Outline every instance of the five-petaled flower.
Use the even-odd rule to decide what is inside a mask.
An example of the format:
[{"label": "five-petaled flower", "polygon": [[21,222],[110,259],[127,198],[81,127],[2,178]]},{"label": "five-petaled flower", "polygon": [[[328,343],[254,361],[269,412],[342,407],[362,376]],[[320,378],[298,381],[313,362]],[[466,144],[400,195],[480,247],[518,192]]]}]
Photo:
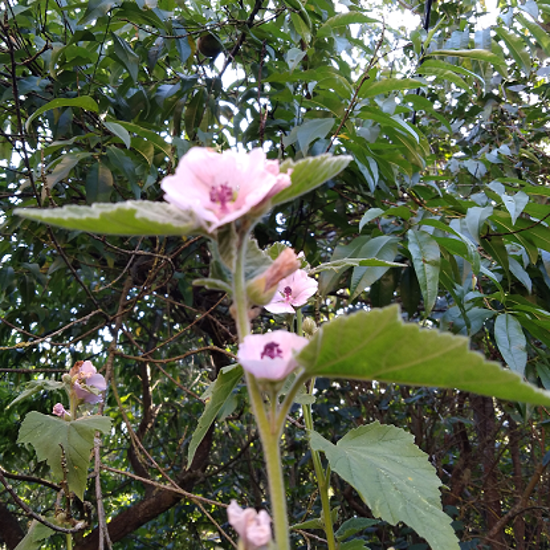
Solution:
[{"label": "five-petaled flower", "polygon": [[306,304],[307,300],[317,292],[318,284],[316,280],[308,276],[306,271],[300,269],[279,282],[277,290],[272,299],[268,304],[264,306],[269,312],[277,314],[288,313],[294,313],[296,309]]},{"label": "five-petaled flower", "polygon": [[267,333],[246,336],[238,349],[238,360],[244,369],[258,378],[276,381],[282,380],[295,369],[298,365],[294,357],[309,341],[305,338],[283,330]]},{"label": "five-petaled flower", "polygon": [[98,374],[96,369],[90,361],[78,361],[72,368],[69,373],[73,380],[73,389],[78,399],[90,404],[95,404],[102,401],[102,396],[99,394],[106,389],[106,382],[104,377],[100,374]]},{"label": "five-petaled flower", "polygon": [[196,147],[189,150],[178,164],[175,174],[165,178],[161,185],[167,201],[184,210],[192,211],[207,231],[212,232],[218,228],[243,216],[252,209],[263,204],[280,191],[291,184],[290,173],[279,173],[279,162],[272,160],[267,160],[262,149],[254,149],[249,153],[226,151],[220,154],[211,149]]},{"label": "five-petaled flower", "polygon": [[227,510],[228,518],[229,522],[238,534],[240,538],[245,550],[256,550],[267,545],[270,541],[272,537],[271,526],[271,519],[265,509],[258,512],[252,508],[242,509],[235,500],[232,500]]}]

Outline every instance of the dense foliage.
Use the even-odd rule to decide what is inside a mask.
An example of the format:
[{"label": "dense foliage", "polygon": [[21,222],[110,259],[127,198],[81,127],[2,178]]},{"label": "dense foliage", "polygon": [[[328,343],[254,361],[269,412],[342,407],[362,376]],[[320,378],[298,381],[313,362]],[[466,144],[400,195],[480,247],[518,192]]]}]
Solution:
[{"label": "dense foliage", "polygon": [[[491,23],[484,22],[482,3],[468,1],[409,6],[403,2],[261,1],[90,0],[4,1],[1,5],[0,135],[2,228],[0,286],[0,403],[0,474],[15,488],[0,487],[0,543],[14,549],[28,530],[29,509],[45,517],[59,506],[60,489],[31,449],[16,443],[21,423],[28,411],[50,413],[59,396],[51,385],[78,360],[89,359],[111,379],[105,411],[114,428],[102,441],[101,460],[94,460],[84,500],[73,503],[73,516],[90,524],[75,542],[78,550],[97,549],[107,525],[113,548],[230,548],[224,505],[232,498],[256,507],[266,506],[266,482],[261,452],[243,384],[238,384],[189,461],[189,446],[207,397],[203,392],[234,359],[236,332],[225,293],[192,285],[193,280],[208,275],[211,257],[203,237],[109,237],[51,227],[14,216],[14,207],[52,207],[140,199],[161,201],[160,182],[192,145],[223,149],[263,147],[271,159],[297,159],[329,152],[354,158],[345,171],[314,192],[276,207],[254,231],[260,247],[283,241],[304,252],[309,265],[345,258],[375,258],[402,263],[404,267],[362,266],[320,273],[320,297],[305,313],[320,322],[351,311],[399,303],[407,321],[471,337],[471,346],[545,389],[550,389],[550,249],[548,165],[548,75],[550,4],[544,0],[504,3]],[[334,443],[352,428],[374,421],[406,428],[429,457],[443,483],[442,501],[464,548],[549,548],[546,410],[448,389],[431,389],[371,382],[335,382],[319,377],[314,410],[316,430]],[[324,548],[320,511],[301,406],[294,406],[284,440],[289,504],[296,548]],[[342,542],[354,533],[362,538],[345,548],[427,548],[422,539],[407,527],[378,522],[352,486],[333,474],[333,507],[337,526],[354,517],[358,528],[339,531]],[[263,312],[253,322],[264,329],[286,320]],[[33,395],[8,407],[29,381],[36,381]],[[64,537],[54,535],[44,547],[63,547]]]}]

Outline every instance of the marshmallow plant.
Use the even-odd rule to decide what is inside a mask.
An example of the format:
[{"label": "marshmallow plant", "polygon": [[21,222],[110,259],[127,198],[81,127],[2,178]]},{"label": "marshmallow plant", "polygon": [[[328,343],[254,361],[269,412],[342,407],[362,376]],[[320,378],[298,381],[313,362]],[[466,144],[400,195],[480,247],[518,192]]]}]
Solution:
[{"label": "marshmallow plant", "polygon": [[[223,291],[231,298],[230,312],[236,323],[238,337],[237,364],[223,370],[212,389],[211,398],[189,446],[189,462],[225,400],[244,375],[265,458],[269,489],[269,513],[248,508],[243,510],[234,501],[228,507],[228,518],[239,538],[238,547],[242,550],[255,550],[266,547],[287,550],[291,548],[280,443],[288,413],[305,387],[313,395],[316,376],[460,389],[533,404],[550,405],[550,395],[524,382],[518,375],[469,351],[467,339],[403,323],[397,306],[339,316],[318,327],[310,317],[302,321],[302,308],[318,291],[314,275],[326,269],[340,273],[348,267],[377,268],[403,267],[397,263],[376,258],[342,259],[305,270],[297,253],[284,245],[261,251],[253,237],[254,226],[272,207],[299,197],[334,177],[348,165],[350,157],[324,155],[279,164],[257,149],[247,153],[193,148],[181,160],[174,174],[163,179],[166,202],[126,201],[40,210],[26,209],[17,211],[21,216],[59,226],[105,234],[132,235],[204,235],[209,241],[214,266],[209,277],[194,283]],[[426,455],[414,445],[411,435],[396,427],[373,424],[356,427],[334,444],[315,431],[311,405],[301,406],[310,441],[311,453],[322,506],[322,522],[329,550],[339,548],[338,536],[333,530],[330,501],[331,472],[337,474],[353,487],[375,515],[392,524],[402,521],[418,532],[435,549],[458,550],[459,546],[449,518],[440,507],[439,480]],[[70,395],[70,411],[58,404],[47,421],[49,442],[67,433],[60,428],[90,421],[94,416],[78,417],[80,409],[100,401],[107,384],[88,361],[75,366],[64,379]],[[285,320],[296,317],[296,331],[278,330],[263,332],[251,322],[263,308],[273,314],[286,314]],[[20,442],[34,444],[40,459],[42,452],[52,468],[59,470],[59,445],[53,445],[55,457],[33,441],[31,433],[43,419],[35,418],[22,424]],[[82,497],[84,483],[69,477],[69,487]],[[80,465],[85,475],[87,464]]]}]

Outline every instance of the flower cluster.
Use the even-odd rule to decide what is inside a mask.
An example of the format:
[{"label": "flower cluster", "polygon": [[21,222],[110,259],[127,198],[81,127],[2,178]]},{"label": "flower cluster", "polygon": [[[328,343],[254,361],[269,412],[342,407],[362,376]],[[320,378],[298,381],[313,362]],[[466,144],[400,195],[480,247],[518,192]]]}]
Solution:
[{"label": "flower cluster", "polygon": [[100,374],[98,374],[96,369],[90,361],[79,361],[73,366],[69,372],[73,383],[72,387],[75,394],[78,399],[85,403],[92,404],[100,403],[102,400],[100,393],[106,390],[106,382],[104,377]]},{"label": "flower cluster", "polygon": [[265,546],[270,542],[272,537],[271,528],[271,519],[265,510],[258,512],[252,508],[242,509],[235,500],[232,500],[227,510],[228,518],[229,522],[239,536],[241,543],[245,550],[256,550]]}]

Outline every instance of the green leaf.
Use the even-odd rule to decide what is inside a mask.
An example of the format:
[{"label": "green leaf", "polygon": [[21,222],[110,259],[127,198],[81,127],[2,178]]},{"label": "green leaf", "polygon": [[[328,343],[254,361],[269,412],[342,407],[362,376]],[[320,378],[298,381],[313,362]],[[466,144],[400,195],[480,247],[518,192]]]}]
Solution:
[{"label": "green leaf", "polygon": [[324,154],[318,156],[306,158],[295,162],[291,160],[287,160],[280,165],[280,172],[287,172],[292,169],[291,178],[292,182],[290,186],[276,194],[271,200],[273,205],[285,203],[311,191],[330,179],[334,177],[347,167],[353,157],[347,155],[335,156],[328,154]]},{"label": "green leaf", "polygon": [[468,230],[475,242],[480,243],[480,232],[487,219],[493,214],[493,206],[481,207],[476,206],[468,209],[465,220]]},{"label": "green leaf", "polygon": [[546,31],[535,21],[535,22],[530,21],[522,15],[516,12],[515,16],[517,20],[521,22],[524,26],[528,28],[531,34],[536,40],[538,44],[542,49],[547,56],[550,56],[550,37]]},{"label": "green leaf", "polygon": [[111,32],[111,37],[113,41],[114,50],[115,54],[118,59],[126,69],[134,82],[137,81],[140,61],[139,57],[132,49],[127,42],[115,34]]},{"label": "green leaf", "polygon": [[531,56],[522,38],[513,33],[508,31],[501,26],[498,25],[494,27],[495,33],[503,40],[510,53],[516,62],[526,73],[530,73],[531,69]]},{"label": "green leaf", "polygon": [[92,166],[86,178],[86,182],[85,186],[86,192],[86,197],[88,204],[99,202],[108,202],[110,198],[113,189],[114,179],[110,170],[104,163],[98,162]]},{"label": "green leaf", "polygon": [[489,253],[492,258],[502,267],[509,282],[510,279],[509,270],[509,258],[507,250],[502,237],[498,236],[492,236],[489,238],[482,239],[482,246],[485,251]]},{"label": "green leaf", "polygon": [[127,235],[167,235],[179,236],[203,233],[192,213],[179,209],[168,203],[141,201],[127,201],[116,203],[96,203],[91,206],[68,205],[61,208],[43,209],[16,209],[14,213],[25,218],[34,220],[60,227],[102,234]]},{"label": "green leaf", "polygon": [[35,450],[39,461],[46,460],[52,471],[53,478],[60,482],[65,478],[62,466],[62,447],[65,455],[67,467],[66,475],[70,490],[74,492],[80,500],[83,500],[90,460],[90,452],[93,447],[95,432],[100,431],[106,434],[110,429],[110,418],[103,416],[88,416],[69,422],[57,417],[44,415],[33,410],[26,416],[21,425],[17,443],[22,444],[30,444]]},{"label": "green leaf", "polygon": [[370,518],[355,517],[347,520],[339,527],[335,534],[336,538],[340,541],[342,541],[362,531],[367,528],[375,526],[379,524],[379,520],[370,519]]},{"label": "green leaf", "polygon": [[26,131],[29,131],[31,123],[38,117],[46,111],[64,107],[79,107],[86,110],[94,112],[99,112],[99,108],[95,100],[89,96],[81,96],[76,98],[61,98],[52,100],[38,109],[30,116],[25,125]]},{"label": "green leaf", "polygon": [[410,318],[416,313],[421,299],[421,292],[417,277],[414,269],[411,265],[403,271],[400,282],[399,294],[404,308]]},{"label": "green leaf", "polygon": [[188,448],[187,467],[191,466],[197,449],[203,439],[222,408],[231,395],[236,386],[242,378],[243,374],[243,368],[239,365],[232,365],[222,369],[216,380],[208,390],[210,398],[200,418],[196,429],[193,434]]},{"label": "green leaf", "polygon": [[346,259],[336,260],[324,263],[309,270],[309,275],[320,273],[320,272],[330,270],[335,271],[339,271],[344,268],[361,266],[378,267],[406,267],[406,264],[390,261],[383,260],[376,258],[344,258]]},{"label": "green leaf", "polygon": [[331,36],[333,32],[338,32],[352,24],[376,23],[379,21],[357,11],[352,11],[345,13],[341,13],[327,19],[319,28],[317,32],[317,38],[323,38]]},{"label": "green leaf", "polygon": [[138,135],[151,142],[171,160],[173,160],[173,157],[170,145],[166,142],[162,136],[137,124],[123,121],[118,121],[118,124],[130,132],[133,132]]},{"label": "green leaf", "polygon": [[413,436],[401,429],[391,425],[383,425],[374,423],[351,430],[335,445],[325,439],[315,431],[310,433],[310,443],[313,450],[325,452],[332,470],[354,487],[374,515],[393,525],[401,521],[411,527],[430,544],[433,549],[459,550],[459,544],[451,524],[451,518],[442,511],[439,488],[441,484],[435,469],[430,463],[427,455],[415,445]]},{"label": "green leaf", "polygon": [[117,137],[122,140],[128,150],[131,145],[131,138],[129,132],[121,124],[114,122],[103,122],[104,126],[112,133]]},{"label": "green leaf", "polygon": [[9,408],[15,404],[27,398],[42,392],[45,391],[51,391],[62,390],[64,387],[64,383],[59,381],[53,380],[31,380],[25,385],[25,389],[6,407]]},{"label": "green leaf", "polygon": [[[397,254],[398,241],[395,237],[382,236],[371,239],[357,251],[357,256],[361,258],[373,258],[385,260],[391,262]],[[383,276],[389,268],[385,266],[381,267],[370,267],[355,267],[352,274],[350,289],[351,295],[349,300],[353,300],[358,296],[368,287]]]},{"label": "green leaf", "polygon": [[15,550],[40,550],[43,546],[42,541],[55,533],[52,529],[33,519],[30,524],[28,532],[15,548]]},{"label": "green leaf", "polygon": [[185,128],[186,132],[190,139],[194,139],[201,122],[204,115],[206,104],[206,93],[204,88],[199,88],[190,100],[185,109],[184,118]]},{"label": "green leaf", "polygon": [[527,360],[526,342],[526,338],[519,321],[512,315],[505,313],[498,316],[495,322],[494,329],[495,340],[499,350],[508,366],[523,377]]},{"label": "green leaf", "polygon": [[317,139],[322,139],[328,134],[334,125],[335,119],[331,118],[322,118],[320,119],[308,120],[299,126],[294,127],[290,134],[283,139],[283,142],[286,148],[298,140],[299,149],[305,156],[309,149],[310,144]]},{"label": "green leaf", "polygon": [[440,261],[440,251],[438,243],[426,231],[418,230],[418,231],[410,229],[407,233],[408,239],[408,248],[410,252],[417,277],[424,300],[424,307],[426,317],[431,312],[435,304],[437,298],[439,283]]},{"label": "green leaf", "polygon": [[375,380],[410,385],[460,389],[507,400],[550,406],[550,394],[524,382],[516,373],[502,368],[498,363],[486,361],[481,354],[468,350],[468,338],[434,330],[422,329],[415,323],[403,323],[397,305],[386,308],[362,311],[344,317],[340,317],[321,326],[308,344],[296,358],[310,376],[320,376],[346,379]]},{"label": "green leaf", "polygon": [[384,210],[380,208],[371,208],[364,214],[359,223],[359,231],[362,231],[363,227],[374,219],[381,216],[385,214]]},{"label": "green leaf", "polygon": [[392,93],[398,91],[420,88],[426,86],[426,83],[420,80],[404,78],[402,79],[390,77],[379,81],[367,81],[367,83],[363,85],[359,93],[359,97],[364,98],[373,97],[382,94]]},{"label": "green leaf", "polygon": [[506,208],[510,214],[513,224],[515,225],[517,219],[523,211],[525,207],[529,201],[529,196],[522,191],[518,191],[514,196],[510,196],[506,194],[500,195]]},{"label": "green leaf", "polygon": [[434,56],[456,57],[473,59],[490,63],[496,66],[506,66],[505,60],[490,51],[482,49],[456,50],[447,50],[443,49],[441,50],[436,50],[425,53],[425,57]]},{"label": "green leaf", "polygon": [[[62,156],[60,160],[55,164],[51,173],[46,176],[45,188],[42,193],[42,198],[46,197],[46,189],[50,190],[60,181],[67,177],[73,168],[82,160],[90,157],[93,153],[78,152],[73,153],[68,153]],[[53,165],[53,161],[48,167],[49,168]]]}]

